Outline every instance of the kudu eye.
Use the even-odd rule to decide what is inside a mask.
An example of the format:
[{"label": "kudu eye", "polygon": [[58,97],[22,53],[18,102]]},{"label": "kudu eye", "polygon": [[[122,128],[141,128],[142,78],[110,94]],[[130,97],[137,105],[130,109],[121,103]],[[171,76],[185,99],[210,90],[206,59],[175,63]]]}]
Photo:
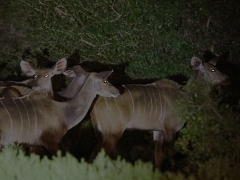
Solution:
[{"label": "kudu eye", "polygon": [[215,72],[215,69],[211,69],[211,72]]},{"label": "kudu eye", "polygon": [[102,82],[106,83],[109,81],[105,80]]},{"label": "kudu eye", "polygon": [[43,77],[48,78],[49,75],[47,74]]},{"label": "kudu eye", "polygon": [[37,75],[35,75],[34,74],[33,79],[37,79]]}]

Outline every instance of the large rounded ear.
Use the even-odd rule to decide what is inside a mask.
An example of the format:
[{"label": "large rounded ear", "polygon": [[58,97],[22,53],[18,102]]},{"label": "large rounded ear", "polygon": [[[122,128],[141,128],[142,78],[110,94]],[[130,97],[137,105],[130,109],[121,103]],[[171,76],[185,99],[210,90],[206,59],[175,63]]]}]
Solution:
[{"label": "large rounded ear", "polygon": [[217,63],[219,59],[220,58],[216,57],[212,59],[207,63],[213,64],[212,65],[216,66]]},{"label": "large rounded ear", "polygon": [[203,63],[201,59],[200,61],[200,59],[196,57],[192,57],[191,60],[191,65],[192,69],[197,70],[203,70],[204,66],[203,68]]},{"label": "large rounded ear", "polygon": [[28,76],[32,76],[36,74],[36,70],[27,62],[23,60],[21,60],[20,65],[21,69],[24,74]]},{"label": "large rounded ear", "polygon": [[69,69],[65,71],[62,73],[66,76],[71,77],[75,77],[76,75],[74,71]]},{"label": "large rounded ear", "polygon": [[62,58],[61,60],[57,61],[52,70],[53,74],[59,74],[63,73],[66,69],[67,65],[67,61],[66,58]]},{"label": "large rounded ear", "polygon": [[99,72],[96,76],[104,80],[105,80],[110,76],[113,71],[112,69],[111,71],[107,71]]}]

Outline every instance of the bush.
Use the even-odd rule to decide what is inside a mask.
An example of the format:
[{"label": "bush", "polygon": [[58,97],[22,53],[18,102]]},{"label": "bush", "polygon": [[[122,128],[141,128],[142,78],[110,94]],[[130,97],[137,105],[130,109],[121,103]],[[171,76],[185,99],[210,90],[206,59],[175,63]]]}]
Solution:
[{"label": "bush", "polygon": [[55,157],[51,160],[46,157],[40,160],[39,156],[32,154],[29,156],[25,156],[23,150],[18,148],[6,147],[0,154],[0,175],[2,179],[26,179],[24,180],[31,179],[60,179],[83,179],[85,180],[90,179],[90,180],[107,179],[159,179],[160,175],[157,171],[153,171],[153,166],[149,163],[143,163],[139,161],[133,165],[119,158],[115,161],[113,161],[102,152],[98,156],[95,161],[91,164],[86,163],[83,159],[79,163],[75,158],[68,154],[64,157],[60,157],[60,152],[57,157]]},{"label": "bush", "polygon": [[238,111],[234,111],[227,105],[219,105],[220,97],[213,94],[209,96],[213,98],[206,98],[206,93],[203,93],[203,86],[193,84],[186,87],[187,90],[194,93],[189,98],[180,102],[181,105],[179,109],[180,113],[187,123],[185,128],[180,131],[180,137],[175,145],[177,151],[187,155],[191,162],[191,166],[196,168],[192,169],[192,173],[197,172],[199,179],[207,177],[210,179],[235,179],[239,176],[240,160],[240,115]]},{"label": "bush", "polygon": [[[88,61],[97,61],[107,64],[119,64],[130,63],[126,71],[128,75],[134,79],[141,78],[147,79],[156,78],[161,78],[180,73],[190,75],[188,59],[194,54],[198,56],[206,49],[213,49],[217,52],[221,52],[230,51],[232,60],[237,59],[238,55],[239,38],[237,25],[239,24],[239,6],[236,6],[235,0],[225,1],[203,1],[173,0],[167,1],[161,0],[157,1],[141,0],[98,1],[90,0],[70,0],[66,1],[58,0],[53,1],[43,0],[39,1],[25,0],[20,1],[16,0],[2,2],[4,16],[3,21],[4,26],[7,31],[2,31],[2,37],[11,37],[2,42],[10,42],[8,43],[2,43],[2,61],[7,62],[10,69],[16,69],[12,64],[18,65],[20,54],[23,54],[23,49],[27,49],[27,53],[25,53],[25,58],[29,61],[38,54],[42,54],[52,61],[55,61],[63,57],[68,57],[77,52],[80,56],[79,62]],[[6,73],[1,75],[9,74],[9,70]]]}]

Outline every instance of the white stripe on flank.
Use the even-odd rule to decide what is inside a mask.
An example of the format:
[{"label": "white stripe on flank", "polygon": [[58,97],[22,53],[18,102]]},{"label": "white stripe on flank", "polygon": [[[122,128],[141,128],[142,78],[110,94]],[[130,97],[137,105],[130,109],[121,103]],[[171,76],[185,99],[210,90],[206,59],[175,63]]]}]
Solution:
[{"label": "white stripe on flank", "polygon": [[1,103],[4,107],[8,115],[9,115],[11,127],[11,135],[12,133],[13,125],[12,118],[9,112],[3,102],[0,100]]},{"label": "white stripe on flank", "polygon": [[157,106],[157,101],[154,90],[151,86],[151,89],[153,93],[155,105],[155,114],[156,116]]},{"label": "white stripe on flank", "polygon": [[37,136],[38,123],[37,125],[38,121],[36,113],[35,108],[33,104],[29,98],[30,97],[27,98],[31,104],[32,105],[35,116],[35,133]]},{"label": "white stripe on flank", "polygon": [[[96,110],[96,106],[93,107],[93,112],[92,112],[95,116],[96,117],[95,122],[97,122],[97,128],[101,133],[101,128],[100,121],[98,119],[97,113],[98,114]],[[94,123],[93,122],[93,124],[94,124]]]},{"label": "white stripe on flank", "polygon": [[147,89],[148,93],[150,97],[151,102],[151,106],[150,115],[149,113],[150,117],[152,112],[153,107],[151,94],[147,86],[145,86]]},{"label": "white stripe on flank", "polygon": [[160,109],[159,120],[159,122],[162,118],[163,115],[162,108],[163,110],[162,105],[163,101],[162,100],[160,91],[158,87],[154,85],[158,90],[159,94],[160,101],[159,99],[160,103],[159,104]]},{"label": "white stripe on flank", "polygon": [[98,126],[97,127],[100,132],[102,132],[101,127],[101,123],[100,125],[99,121],[97,117],[96,119],[98,123],[97,122]]},{"label": "white stripe on flank", "polygon": [[122,101],[125,107],[125,103],[123,99],[123,95],[120,95]]},{"label": "white stripe on flank", "polygon": [[[144,89],[142,88],[143,92],[142,94],[144,95],[144,115],[146,112],[146,99]],[[143,87],[145,86],[141,85],[140,87]]]},{"label": "white stripe on flank", "polygon": [[164,88],[162,88],[163,92],[164,102],[163,106],[164,104],[163,114],[163,118],[165,118],[166,111],[166,107],[167,103],[165,93]]},{"label": "white stripe on flank", "polygon": [[[154,94],[155,100],[155,107],[156,105],[155,113],[155,117],[157,115],[158,105],[159,98],[160,96],[159,90],[153,83],[153,85],[158,91],[158,97],[157,99],[155,95]],[[161,102],[161,101],[160,100],[160,102]]]},{"label": "white stripe on flank", "polygon": [[108,103],[106,99],[106,97],[103,97],[105,101],[106,107],[107,105],[107,110],[111,110],[108,105]]},{"label": "white stripe on flank", "polygon": [[25,109],[28,117],[28,124],[29,122],[28,133],[26,134],[29,134],[30,125],[30,121],[29,114],[27,108],[21,98],[19,98]]},{"label": "white stripe on flank", "polygon": [[[139,104],[138,91],[137,90],[138,88],[135,90],[137,102],[138,109],[137,107],[138,111],[138,117],[139,115]],[[134,85],[138,87],[139,85]]]},{"label": "white stripe on flank", "polygon": [[13,101],[14,103],[17,107],[18,111],[20,115],[21,123],[21,129],[20,133],[22,134],[23,124],[23,120],[21,112],[17,104],[14,99],[13,97]]},{"label": "white stripe on flank", "polygon": [[129,89],[125,87],[125,88],[129,93],[131,97],[133,109],[133,114],[134,112],[134,103],[132,95]]},{"label": "white stripe on flank", "polygon": [[122,120],[122,124],[123,122],[123,118],[121,110],[118,105],[116,98],[114,98],[115,102],[116,105],[118,110],[120,113],[121,118]]}]

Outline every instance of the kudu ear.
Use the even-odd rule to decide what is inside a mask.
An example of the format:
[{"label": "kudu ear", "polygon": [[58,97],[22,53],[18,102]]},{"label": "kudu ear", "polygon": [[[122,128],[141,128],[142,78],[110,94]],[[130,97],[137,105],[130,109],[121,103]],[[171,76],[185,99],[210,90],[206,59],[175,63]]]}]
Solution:
[{"label": "kudu ear", "polygon": [[76,75],[76,73],[72,70],[69,69],[65,71],[62,73],[66,76],[71,77],[75,77]]},{"label": "kudu ear", "polygon": [[207,63],[213,64],[212,65],[216,66],[217,63],[219,59],[220,58],[216,57],[212,59]]},{"label": "kudu ear", "polygon": [[105,71],[97,73],[96,76],[104,80],[105,80],[110,76],[113,71],[113,70],[109,71]]},{"label": "kudu ear", "polygon": [[28,76],[32,76],[36,74],[36,70],[27,62],[23,60],[21,60],[20,65],[21,69],[24,74]]},{"label": "kudu ear", "polygon": [[53,73],[55,74],[59,74],[63,73],[66,69],[67,65],[67,61],[66,58],[62,58],[61,60],[57,61],[52,70]]},{"label": "kudu ear", "polygon": [[192,69],[197,70],[203,70],[204,66],[203,65],[202,59],[201,61],[200,59],[196,57],[192,57],[191,60],[191,65]]}]

